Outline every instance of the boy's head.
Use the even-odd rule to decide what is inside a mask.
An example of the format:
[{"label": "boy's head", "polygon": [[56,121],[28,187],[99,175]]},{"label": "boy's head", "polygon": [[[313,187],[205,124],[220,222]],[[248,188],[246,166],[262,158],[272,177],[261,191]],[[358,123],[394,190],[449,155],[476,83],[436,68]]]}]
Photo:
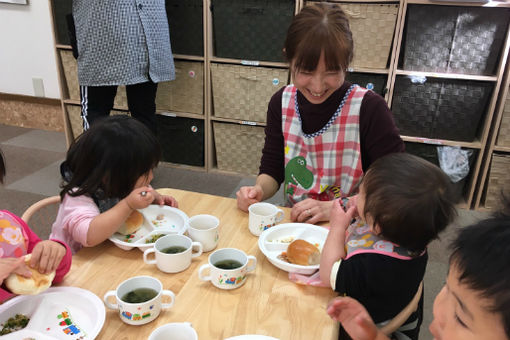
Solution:
[{"label": "boy's head", "polygon": [[361,184],[358,207],[359,214],[384,238],[412,251],[421,251],[425,249],[429,242],[437,237],[439,233],[453,220],[456,212],[452,195],[451,182],[445,173],[435,165],[421,158],[405,153],[395,153],[384,156],[373,163],[365,175]]},{"label": "boy's head", "polygon": [[353,57],[353,41],[348,19],[343,10],[337,5],[329,3],[314,3],[303,8],[300,13],[296,15],[288,29],[286,39],[284,45],[284,53],[286,58],[291,65],[293,71],[299,70],[312,71],[316,69],[322,52],[325,59],[326,69],[333,71],[342,71],[345,73]]},{"label": "boy's head", "polygon": [[453,252],[450,258],[450,268],[446,284],[436,298],[434,305],[434,319],[429,329],[436,339],[461,340],[479,339],[510,340],[510,216],[498,216],[481,222],[461,230],[452,245]]}]

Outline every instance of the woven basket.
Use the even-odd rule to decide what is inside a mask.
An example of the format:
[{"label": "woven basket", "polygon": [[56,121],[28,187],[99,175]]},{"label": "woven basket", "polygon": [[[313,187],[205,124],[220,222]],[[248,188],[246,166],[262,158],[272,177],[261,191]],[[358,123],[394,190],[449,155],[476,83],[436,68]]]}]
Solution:
[{"label": "woven basket", "polygon": [[[507,93],[507,96],[504,108],[503,109],[501,124],[499,130],[496,145],[501,146],[510,147],[510,93]],[[508,88],[507,91],[510,91]]]},{"label": "woven basket", "polygon": [[[80,89],[78,79],[77,70],[77,63],[70,50],[60,50],[60,55],[62,63],[67,90],[69,97],[65,99],[77,100],[80,101]],[[114,107],[121,109],[128,109],[127,98],[125,86],[118,86],[117,93],[114,102]]]},{"label": "woven basket", "polygon": [[283,86],[287,84],[288,78],[288,70],[286,69],[219,64],[211,64],[212,82],[212,89],[214,105],[214,115],[217,117],[229,118],[260,122],[266,122],[267,106],[272,95]]},{"label": "woven basket", "polygon": [[168,162],[198,166],[204,166],[204,120],[179,117],[171,117],[158,114],[156,116],[158,124],[158,138],[162,148],[162,160]]},{"label": "woven basket", "polygon": [[203,96],[204,90],[204,75],[202,62],[193,62],[175,61],[176,80],[160,83],[158,86],[156,101],[156,105],[158,109],[164,110],[203,114],[203,106],[204,100]]},{"label": "woven basket", "polygon": [[262,154],[262,149],[264,145],[264,128],[260,127],[236,124],[213,122],[214,138],[215,142],[217,165],[220,170],[232,171],[244,174],[256,175],[259,171],[259,167]]},{"label": "woven basket", "polygon": [[502,206],[502,193],[507,195],[510,191],[510,171],[507,170],[510,168],[510,156],[495,154],[493,154],[492,160],[489,173],[484,207],[490,208],[498,208]]},{"label": "woven basket", "polygon": [[[83,122],[81,116],[81,106],[77,105],[66,105],[67,114],[71,125],[71,130],[74,140],[83,133]],[[129,114],[124,111],[112,110],[110,114],[112,115],[123,114]]]},{"label": "woven basket", "polygon": [[472,142],[477,137],[481,123],[485,116],[492,89],[492,84],[488,83],[471,81],[429,78],[423,83],[413,83],[410,77],[396,77],[392,109],[395,121],[401,134],[421,137]]},{"label": "woven basket", "polygon": [[[354,57],[351,66],[357,68],[386,68],[388,65],[398,12],[398,4],[373,4],[351,3],[338,3],[348,16],[350,28],[353,34],[354,50]],[[317,2],[306,2],[308,4]]]},{"label": "woven basket", "polygon": [[218,57],[232,58],[246,60],[269,61],[283,61],[282,50],[287,30],[292,20],[295,9],[295,0],[212,0],[213,32],[214,55]]},{"label": "woven basket", "polygon": [[346,80],[354,84],[358,84],[358,85],[371,90],[381,95],[382,97],[386,93],[387,75],[381,74],[356,73],[352,72],[348,72],[346,75]]},{"label": "woven basket", "polygon": [[403,68],[407,70],[460,73],[482,75],[492,75],[496,72],[510,16],[510,9],[496,8],[484,8],[449,6],[409,5],[407,15],[403,59]]},{"label": "woven basket", "polygon": [[204,55],[203,36],[203,0],[166,0],[166,10],[169,24],[172,52],[176,54],[203,56]]},{"label": "woven basket", "polygon": [[66,0],[52,0],[52,6],[54,17],[54,21],[57,44],[70,45],[70,40],[68,32],[68,28],[66,19],[66,15],[72,13],[72,1]]}]

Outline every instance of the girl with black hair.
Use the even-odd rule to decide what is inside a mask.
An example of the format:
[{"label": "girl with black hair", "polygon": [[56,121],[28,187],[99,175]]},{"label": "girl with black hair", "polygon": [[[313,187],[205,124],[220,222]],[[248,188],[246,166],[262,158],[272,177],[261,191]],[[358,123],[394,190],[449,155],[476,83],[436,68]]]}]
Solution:
[{"label": "girl with black hair", "polygon": [[52,227],[52,237],[62,240],[69,244],[74,254],[84,246],[90,247],[99,244],[114,234],[135,209],[142,209],[153,203],[161,204],[177,207],[177,202],[173,197],[160,195],[149,186],[153,176],[153,170],[158,164],[161,153],[161,148],[154,134],[140,122],[127,116],[119,115],[105,118],[83,133],[69,148],[65,162],[60,166],[64,182],[61,197],[61,203],[56,220]]}]

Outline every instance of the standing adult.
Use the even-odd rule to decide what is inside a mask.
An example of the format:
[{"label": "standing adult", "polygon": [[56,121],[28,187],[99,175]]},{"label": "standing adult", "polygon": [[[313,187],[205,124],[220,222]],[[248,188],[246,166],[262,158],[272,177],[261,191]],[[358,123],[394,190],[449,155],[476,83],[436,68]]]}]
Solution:
[{"label": "standing adult", "polygon": [[293,20],[288,30],[284,50],[294,82],[275,93],[269,102],[265,132],[266,137],[261,162],[259,175],[254,186],[242,187],[237,194],[238,207],[246,212],[248,205],[274,196],[283,181],[286,204],[293,207],[290,218],[294,221],[315,223],[329,219],[333,199],[349,197],[357,193],[363,174],[376,159],[389,153],[404,151],[404,146],[393,120],[392,114],[383,98],[375,93],[345,81],[345,74],[353,57],[353,41],[347,17],[339,6],[329,3],[317,3],[305,7]]},{"label": "standing adult", "polygon": [[73,0],[73,15],[76,32],[78,59],[78,73],[82,111],[83,126],[85,130],[99,118],[110,115],[118,85],[126,85],[128,107],[131,115],[156,132],[155,101],[158,82],[174,80],[175,73],[170,41],[168,22],[165,7],[165,0]]}]

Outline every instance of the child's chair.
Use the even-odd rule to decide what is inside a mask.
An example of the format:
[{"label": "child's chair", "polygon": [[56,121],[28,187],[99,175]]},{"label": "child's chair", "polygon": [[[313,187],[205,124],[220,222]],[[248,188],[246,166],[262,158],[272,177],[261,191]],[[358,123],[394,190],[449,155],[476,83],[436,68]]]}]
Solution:
[{"label": "child's chair", "polygon": [[60,196],[52,196],[43,199],[33,204],[25,210],[21,217],[22,221],[23,220],[33,228],[36,227],[38,232],[35,232],[43,239],[47,238],[51,230],[51,227],[56,218],[60,201]]}]

